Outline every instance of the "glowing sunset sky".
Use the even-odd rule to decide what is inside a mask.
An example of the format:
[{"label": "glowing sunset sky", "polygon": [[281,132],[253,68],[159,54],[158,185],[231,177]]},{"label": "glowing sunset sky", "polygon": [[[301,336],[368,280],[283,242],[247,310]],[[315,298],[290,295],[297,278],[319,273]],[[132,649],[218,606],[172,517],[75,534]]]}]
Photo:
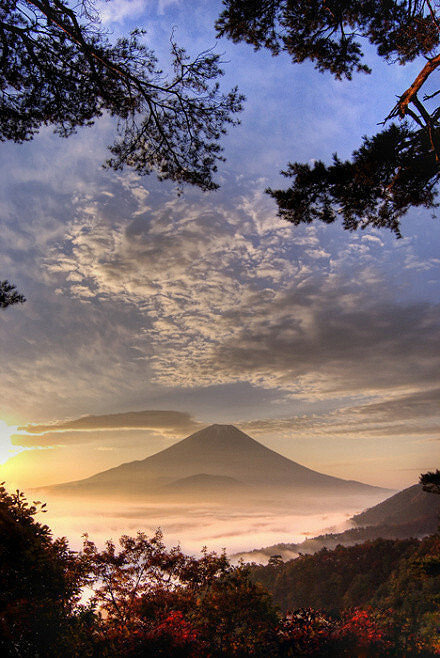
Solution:
[{"label": "glowing sunset sky", "polygon": [[[329,159],[334,150],[347,157],[365,135],[374,133],[410,77],[410,70],[378,64],[371,53],[374,74],[340,82],[314,71],[312,65],[292,66],[286,57],[278,58],[221,40],[215,48],[224,53],[225,89],[237,84],[247,98],[241,126],[231,130],[223,143],[227,160],[217,173],[221,189],[210,194],[187,188],[179,197],[171,185],[125,172],[114,173],[101,169],[113,132],[108,118],[64,141],[45,128],[33,142],[24,145],[2,144],[0,168],[1,276],[14,282],[29,301],[0,313],[0,417],[9,427],[0,424],[1,462],[11,434],[14,445],[25,448],[1,468],[1,475],[22,486],[77,479],[128,460],[143,458],[210,423],[232,423],[273,449],[312,468],[333,475],[396,488],[414,483],[421,471],[439,466],[440,430],[440,222],[429,213],[415,210],[402,222],[404,239],[397,241],[389,232],[373,230],[350,234],[335,226],[292,227],[277,218],[274,203],[263,193],[266,187],[286,184],[278,172],[291,160]],[[144,25],[148,42],[165,60],[170,32],[175,25],[175,38],[194,54],[215,44],[214,22],[222,3],[143,0],[116,0],[102,4],[102,18],[115,34]]]}]

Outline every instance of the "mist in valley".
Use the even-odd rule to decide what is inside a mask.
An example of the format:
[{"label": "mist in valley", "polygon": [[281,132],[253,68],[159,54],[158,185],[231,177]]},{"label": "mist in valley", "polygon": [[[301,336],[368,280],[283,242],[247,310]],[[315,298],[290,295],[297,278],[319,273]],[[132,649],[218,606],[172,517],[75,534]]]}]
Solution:
[{"label": "mist in valley", "polygon": [[351,499],[330,499],[302,500],[270,501],[264,506],[256,506],[247,501],[225,504],[203,501],[184,504],[154,501],[147,503],[101,498],[89,500],[40,492],[39,497],[47,503],[47,512],[43,519],[53,530],[55,536],[67,536],[73,549],[78,550],[82,544],[82,536],[85,532],[100,546],[108,539],[116,540],[123,534],[134,535],[140,530],[151,536],[159,527],[163,532],[166,546],[180,545],[185,552],[197,555],[204,545],[209,549],[219,551],[225,548],[229,555],[281,542],[299,542],[324,532],[340,532],[351,526],[349,519],[356,513],[378,502],[376,497],[359,497]]}]

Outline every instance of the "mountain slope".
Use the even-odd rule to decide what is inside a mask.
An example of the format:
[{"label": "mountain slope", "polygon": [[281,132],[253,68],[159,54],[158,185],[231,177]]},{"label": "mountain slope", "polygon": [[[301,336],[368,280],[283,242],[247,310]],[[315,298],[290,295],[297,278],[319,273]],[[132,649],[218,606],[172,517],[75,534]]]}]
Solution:
[{"label": "mountain slope", "polygon": [[313,554],[325,547],[330,550],[335,549],[338,545],[349,546],[377,539],[405,539],[413,537],[421,538],[435,533],[440,523],[440,496],[424,492],[421,485],[417,484],[403,490],[388,498],[379,504],[352,517],[351,521],[356,526],[339,533],[330,533],[317,536],[298,543],[280,543],[236,554],[232,556],[234,560],[243,559],[247,561],[266,563],[272,555],[277,554],[284,560],[295,558],[299,554]]},{"label": "mountain slope", "polygon": [[258,487],[260,491],[268,487],[272,490],[290,488],[306,493],[310,491],[343,494],[347,493],[376,494],[378,499],[388,491],[353,481],[344,480],[316,472],[274,452],[231,425],[213,425],[195,433],[170,447],[143,460],[126,463],[83,480],[53,487],[51,489],[102,493],[117,492],[133,493],[146,491],[159,493],[160,489],[174,481],[201,475],[232,478],[246,485]]},{"label": "mountain slope", "polygon": [[421,521],[425,519],[427,523],[433,524],[438,523],[440,512],[440,497],[433,494],[424,492],[420,484],[416,484],[399,492],[375,506],[361,513],[354,516],[351,520],[358,526],[367,526],[385,524],[398,524]]}]

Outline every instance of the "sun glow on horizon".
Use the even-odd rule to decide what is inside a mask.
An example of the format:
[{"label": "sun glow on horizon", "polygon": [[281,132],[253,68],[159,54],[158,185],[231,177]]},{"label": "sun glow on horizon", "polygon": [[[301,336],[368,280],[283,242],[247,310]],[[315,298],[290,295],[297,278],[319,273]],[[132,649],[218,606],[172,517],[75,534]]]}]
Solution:
[{"label": "sun glow on horizon", "polygon": [[15,445],[11,442],[11,436],[18,432],[18,426],[10,426],[4,421],[0,419],[0,465],[4,465],[9,459],[18,453],[25,449]]}]

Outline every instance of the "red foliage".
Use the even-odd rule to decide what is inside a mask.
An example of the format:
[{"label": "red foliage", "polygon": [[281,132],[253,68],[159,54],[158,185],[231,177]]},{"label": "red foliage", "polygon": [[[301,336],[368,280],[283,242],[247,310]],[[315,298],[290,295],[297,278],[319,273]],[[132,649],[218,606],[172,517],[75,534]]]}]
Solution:
[{"label": "red foliage", "polygon": [[429,657],[439,655],[436,651],[425,646],[412,635],[405,626],[400,625],[393,620],[393,611],[380,612],[371,608],[359,609],[343,612],[342,618],[332,618],[322,612],[311,609],[301,609],[287,615],[280,621],[278,632],[278,645],[281,656],[308,656],[318,658],[324,657],[371,658],[382,656],[420,656]]},{"label": "red foliage", "polygon": [[382,621],[376,617],[371,609],[355,609],[344,614],[335,635],[335,639],[338,641],[348,650],[357,651],[353,655],[364,656],[388,655],[393,648],[393,643]]},{"label": "red foliage", "polygon": [[326,617],[323,613],[310,609],[301,609],[287,615],[279,622],[278,639],[281,655],[316,656],[324,656],[328,654],[333,635],[335,628],[335,622]]},{"label": "red foliage", "polygon": [[200,638],[198,633],[184,617],[181,611],[173,611],[160,623],[154,629],[142,636],[142,643],[155,653],[153,655],[162,656],[170,656],[194,658],[198,658],[207,654],[203,653],[204,645]]}]

